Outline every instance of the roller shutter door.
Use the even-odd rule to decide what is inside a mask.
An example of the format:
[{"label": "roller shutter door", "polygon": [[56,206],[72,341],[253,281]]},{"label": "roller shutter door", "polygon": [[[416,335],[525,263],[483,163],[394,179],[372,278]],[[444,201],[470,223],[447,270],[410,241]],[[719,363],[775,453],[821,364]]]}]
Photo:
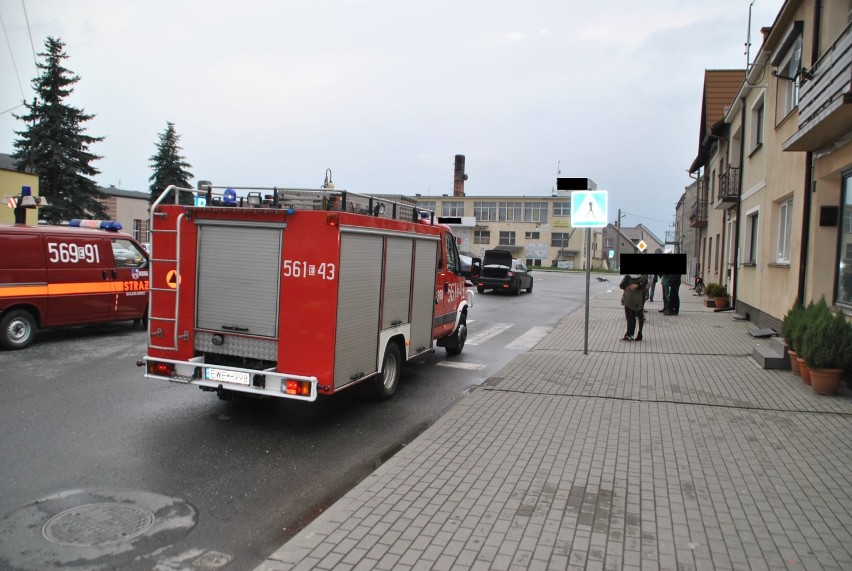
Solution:
[{"label": "roller shutter door", "polygon": [[375,371],[377,361],[383,246],[384,240],[381,236],[341,233],[341,241],[335,359],[334,366],[334,385],[337,389]]},{"label": "roller shutter door", "polygon": [[199,228],[198,239],[198,272],[196,326],[201,329],[270,337],[277,337],[279,285],[282,229],[219,225],[204,225]]}]

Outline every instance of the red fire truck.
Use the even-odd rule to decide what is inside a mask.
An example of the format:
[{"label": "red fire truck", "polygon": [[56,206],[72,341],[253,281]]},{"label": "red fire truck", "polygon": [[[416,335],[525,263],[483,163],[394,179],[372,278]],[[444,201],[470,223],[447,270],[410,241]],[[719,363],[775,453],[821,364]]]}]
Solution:
[{"label": "red fire truck", "polygon": [[[229,188],[200,184],[201,192],[169,186],[151,208],[151,269],[148,352],[143,361],[147,378],[192,384],[226,399],[238,393],[314,401],[318,394],[332,394],[359,383],[369,382],[375,398],[387,399],[396,391],[403,362],[434,351],[433,345],[444,347],[449,354],[461,353],[467,336],[467,314],[473,303],[473,291],[466,290],[455,239],[446,225],[432,213],[422,214],[414,205],[338,190]],[[192,196],[198,205],[186,206],[180,196]]]}]

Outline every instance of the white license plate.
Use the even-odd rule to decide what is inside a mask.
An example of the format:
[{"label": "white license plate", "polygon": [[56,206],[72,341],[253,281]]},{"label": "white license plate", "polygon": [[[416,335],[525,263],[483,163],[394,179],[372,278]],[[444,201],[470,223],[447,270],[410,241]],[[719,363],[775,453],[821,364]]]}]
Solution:
[{"label": "white license plate", "polygon": [[205,377],[209,380],[247,385],[250,385],[250,377],[249,373],[243,372],[225,370],[213,368],[205,368]]}]

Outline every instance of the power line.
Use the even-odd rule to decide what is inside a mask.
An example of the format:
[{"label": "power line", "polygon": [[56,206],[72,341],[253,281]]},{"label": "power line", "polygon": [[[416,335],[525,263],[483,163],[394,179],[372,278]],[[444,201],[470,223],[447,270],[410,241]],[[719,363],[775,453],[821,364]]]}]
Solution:
[{"label": "power line", "polygon": [[658,222],[664,223],[668,223],[668,221],[646,217],[622,211],[622,214],[642,219]]},{"label": "power line", "polygon": [[23,10],[24,14],[30,41],[35,66],[37,71],[38,66],[37,59],[33,39],[27,12],[25,4],[25,0],[21,0]]},{"label": "power line", "polygon": [[23,102],[25,99],[24,93],[18,70],[12,49],[8,33],[5,24],[5,22],[2,17],[2,14],[0,14],[0,23],[3,29],[12,62],[15,72],[22,98]]}]

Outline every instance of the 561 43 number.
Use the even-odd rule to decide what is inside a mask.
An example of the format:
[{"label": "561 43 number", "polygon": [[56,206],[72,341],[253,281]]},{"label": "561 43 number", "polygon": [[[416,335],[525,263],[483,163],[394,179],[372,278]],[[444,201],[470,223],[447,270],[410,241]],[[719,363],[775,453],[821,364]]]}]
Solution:
[{"label": "561 43 number", "polygon": [[306,278],[317,277],[324,280],[332,280],[336,279],[336,266],[332,263],[326,263],[314,264],[298,260],[284,260],[282,270],[283,277]]}]

